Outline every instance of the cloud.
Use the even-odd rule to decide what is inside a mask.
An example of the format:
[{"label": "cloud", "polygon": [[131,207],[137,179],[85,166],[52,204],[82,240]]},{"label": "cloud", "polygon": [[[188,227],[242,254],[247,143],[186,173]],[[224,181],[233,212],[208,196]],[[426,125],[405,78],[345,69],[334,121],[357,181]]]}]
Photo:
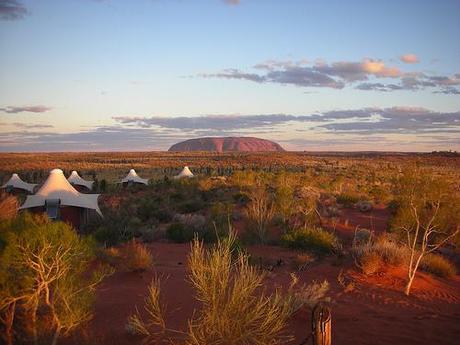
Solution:
[{"label": "cloud", "polygon": [[457,89],[453,87],[446,87],[438,91],[433,92],[435,93],[451,95],[458,95],[460,94],[460,90]]},{"label": "cloud", "polygon": [[26,8],[19,2],[15,0],[0,0],[0,20],[15,20],[22,19],[28,12]]},{"label": "cloud", "polygon": [[112,118],[117,122],[126,125],[134,125],[143,128],[153,128],[151,127],[184,130],[240,130],[246,128],[256,128],[271,127],[280,124],[286,123],[290,121],[298,121],[314,119],[316,115],[312,115],[312,117],[300,117],[291,115],[279,114],[271,114],[269,115],[213,115],[193,116],[165,117],[140,117],[118,116]]},{"label": "cloud", "polygon": [[389,108],[375,108],[347,109],[301,115],[279,114],[253,115],[216,115],[161,117],[118,116],[113,118],[116,124],[97,127],[84,128],[80,131],[69,133],[57,133],[50,130],[36,130],[50,128],[46,125],[38,125],[19,123],[12,123],[19,129],[11,131],[0,131],[0,151],[55,151],[154,150],[165,150],[171,145],[186,138],[193,138],[207,136],[256,136],[288,143],[291,148],[302,149],[337,149],[341,150],[366,149],[399,149],[416,150],[423,144],[427,151],[434,147],[460,149],[458,138],[460,131],[460,112],[435,112],[421,107],[391,107]]},{"label": "cloud", "polygon": [[221,72],[217,73],[203,73],[198,75],[199,77],[208,78],[213,78],[236,79],[242,79],[260,83],[266,81],[265,77],[264,76],[260,76],[256,74],[250,73],[245,73],[240,71],[236,69],[226,69]]},{"label": "cloud", "polygon": [[399,90],[403,89],[403,87],[399,85],[393,84],[373,83],[360,83],[362,84],[358,84],[355,88],[361,90],[369,90],[385,92]]},{"label": "cloud", "polygon": [[223,0],[224,2],[225,3],[231,5],[238,5],[240,4],[240,0]]},{"label": "cloud", "polygon": [[[408,133],[460,133],[460,111],[456,112],[434,112],[424,108],[414,107],[392,107],[390,108],[367,108],[359,110],[332,112],[324,113],[323,116],[329,120],[340,119],[349,119],[346,121],[332,121],[326,124],[321,124],[319,127],[339,133],[351,133],[369,135],[379,133],[401,133],[401,131]],[[359,119],[370,115],[374,115],[376,121],[363,121]]]},{"label": "cloud", "polygon": [[2,108],[0,108],[0,112],[8,113],[10,114],[14,114],[24,112],[41,113],[49,111],[53,108],[41,105],[37,105],[35,106],[10,106]]},{"label": "cloud", "polygon": [[[449,76],[428,75],[418,72],[404,72],[396,67],[388,66],[381,60],[366,58],[358,62],[343,61],[328,63],[318,59],[313,65],[304,59],[296,61],[270,60],[254,65],[252,71],[243,71],[239,69],[228,68],[216,73],[202,73],[195,76],[205,78],[216,78],[246,80],[258,83],[271,83],[301,87],[314,87],[340,89],[347,87],[353,87],[359,90],[385,92],[404,90],[417,91],[431,88],[434,93],[456,94],[459,89],[445,88],[460,85],[460,73]],[[387,80],[392,78],[392,82],[388,84]]]},{"label": "cloud", "polygon": [[30,124],[14,122],[14,123],[10,124],[18,128],[27,129],[39,129],[50,128],[54,128],[54,126],[49,124]]},{"label": "cloud", "polygon": [[330,64],[317,64],[313,69],[331,76],[336,76],[350,82],[358,80],[367,80],[371,76],[395,78],[401,76],[402,72],[398,68],[392,67],[387,67],[381,60],[369,59],[367,58],[360,62],[338,62]]},{"label": "cloud", "polygon": [[400,56],[400,60],[405,63],[410,64],[414,64],[419,62],[419,58],[414,54],[405,54]]},{"label": "cloud", "polygon": [[170,117],[134,117],[124,116],[112,117],[115,121],[123,125],[134,127],[176,130],[193,132],[200,131],[210,131],[217,134],[221,131],[226,132],[231,131],[236,132],[244,130],[276,129],[286,125],[303,126],[308,129],[318,128],[337,132],[364,133],[370,134],[379,132],[398,133],[402,130],[415,133],[423,131],[424,133],[445,131],[445,133],[460,130],[460,112],[435,112],[421,107],[391,107],[389,108],[367,108],[351,110],[336,110],[327,112],[304,115],[275,114],[261,115],[235,115],[231,116],[219,115],[188,116]]}]

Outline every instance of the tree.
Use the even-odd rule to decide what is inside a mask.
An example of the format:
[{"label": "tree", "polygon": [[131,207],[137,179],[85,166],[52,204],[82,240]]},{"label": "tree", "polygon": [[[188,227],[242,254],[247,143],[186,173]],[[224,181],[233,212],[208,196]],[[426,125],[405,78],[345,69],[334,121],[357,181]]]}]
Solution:
[{"label": "tree", "polygon": [[395,183],[396,197],[398,208],[392,224],[395,229],[400,231],[405,235],[410,254],[408,269],[407,283],[405,289],[405,294],[409,295],[418,268],[424,256],[437,250],[451,241],[459,232],[460,202],[459,195],[444,177],[414,169],[411,169],[398,178]]}]

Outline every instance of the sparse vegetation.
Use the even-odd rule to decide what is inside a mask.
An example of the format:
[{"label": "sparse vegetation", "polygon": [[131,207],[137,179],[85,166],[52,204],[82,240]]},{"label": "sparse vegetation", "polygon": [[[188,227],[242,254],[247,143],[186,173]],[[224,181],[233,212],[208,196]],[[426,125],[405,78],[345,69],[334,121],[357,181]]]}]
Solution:
[{"label": "sparse vegetation", "polygon": [[[302,293],[294,294],[288,299],[283,298],[279,292],[268,294],[260,290],[265,276],[249,265],[248,258],[244,253],[240,252],[234,258],[232,250],[235,239],[234,235],[230,235],[227,239],[218,241],[212,248],[206,250],[201,242],[194,240],[189,258],[189,279],[202,306],[189,321],[189,326],[186,335],[186,343],[195,345],[208,344],[279,344],[288,339],[282,332],[291,313],[297,308],[321,296],[325,286],[318,288],[304,289]],[[171,333],[181,333],[167,328],[164,321],[164,309],[160,302],[160,286],[157,279],[151,284],[145,306],[148,317],[143,319],[138,311],[128,319],[128,329],[138,334],[142,334],[152,340],[159,336],[166,337],[171,337]]]},{"label": "sparse vegetation", "polygon": [[429,175],[416,169],[412,169],[407,171],[395,181],[396,194],[399,201],[399,207],[393,221],[394,230],[401,232],[406,237],[410,255],[408,266],[408,277],[405,292],[408,296],[420,264],[426,255],[432,253],[453,240],[460,231],[460,199],[458,193],[452,193],[452,186],[445,180],[440,178],[433,174]]},{"label": "sparse vegetation", "polygon": [[327,231],[320,228],[315,227],[311,228],[297,229],[291,230],[282,237],[282,243],[286,246],[293,249],[308,250],[318,253],[326,254],[331,253],[336,249],[338,245],[338,241],[337,237],[333,234]]},{"label": "sparse vegetation", "polygon": [[456,268],[454,264],[453,264],[442,256],[438,254],[431,253],[423,257],[423,258],[420,264],[420,269],[433,274],[442,278],[448,278],[452,277],[456,275]]}]

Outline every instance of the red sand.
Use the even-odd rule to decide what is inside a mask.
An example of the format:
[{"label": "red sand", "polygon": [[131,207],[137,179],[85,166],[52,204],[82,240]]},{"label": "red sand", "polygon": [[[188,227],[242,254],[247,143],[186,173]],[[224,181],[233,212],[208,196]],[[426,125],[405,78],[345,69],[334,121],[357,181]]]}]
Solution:
[{"label": "red sand", "polygon": [[[365,277],[355,271],[349,259],[339,263],[333,258],[327,258],[314,263],[299,275],[302,282],[327,279],[330,284],[330,293],[333,318],[333,344],[457,344],[460,336],[460,280],[458,276],[451,280],[441,280],[422,273],[418,275],[414,283],[412,296],[406,297],[402,292],[405,271],[399,270],[387,271],[372,277]],[[133,344],[141,344],[142,338],[127,334],[125,327],[127,318],[135,309],[136,304],[140,310],[150,281],[156,275],[161,277],[163,299],[166,303],[169,313],[168,322],[170,327],[185,329],[187,318],[191,316],[194,307],[193,292],[186,280],[186,264],[189,244],[154,243],[149,246],[155,259],[155,270],[142,273],[133,273],[119,272],[108,278],[98,290],[94,319],[90,323],[86,343],[122,345]],[[248,248],[255,260],[262,258],[263,262],[276,262],[279,258],[284,263],[268,274],[267,281],[268,286],[280,285],[285,286],[289,281],[289,274],[292,270],[291,260],[296,256],[295,252],[277,247],[255,246]],[[300,344],[310,330],[309,311],[299,311],[289,322],[288,332],[296,336],[292,344]],[[337,277],[343,268],[346,283],[351,282],[355,285],[353,291],[345,292],[343,287],[338,283]],[[65,344],[80,344],[84,342],[79,336],[76,340],[68,339]]]}]

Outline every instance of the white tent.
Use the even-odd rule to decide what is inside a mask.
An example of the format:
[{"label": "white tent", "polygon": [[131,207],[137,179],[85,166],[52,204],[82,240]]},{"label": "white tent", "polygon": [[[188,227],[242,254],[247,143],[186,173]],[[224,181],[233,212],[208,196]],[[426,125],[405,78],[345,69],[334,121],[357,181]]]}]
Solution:
[{"label": "white tent", "polygon": [[175,179],[188,178],[194,177],[193,173],[192,173],[188,167],[189,166],[185,166],[182,170],[178,175],[174,177]]},{"label": "white tent", "polygon": [[144,179],[138,176],[135,170],[133,169],[131,169],[127,175],[126,177],[121,180],[121,183],[127,183],[131,182],[135,183],[139,183],[143,184],[148,185],[148,179]]},{"label": "white tent", "polygon": [[28,183],[22,180],[18,175],[19,174],[14,173],[11,177],[1,188],[6,188],[10,187],[25,190],[30,192],[33,193],[34,187],[38,184],[34,184]]},{"label": "white tent", "polygon": [[93,185],[94,181],[89,181],[85,180],[79,176],[77,172],[75,171],[76,170],[72,171],[70,176],[69,176],[67,180],[72,184],[74,185],[78,185],[83,186],[91,190]]},{"label": "white tent", "polygon": [[98,200],[99,194],[87,194],[79,193],[66,179],[61,169],[53,169],[45,182],[36,194],[28,196],[20,209],[25,209],[37,207],[44,207],[49,202],[59,200],[59,205],[66,206],[70,206],[88,209],[92,209],[102,216],[101,212],[98,205]]}]

